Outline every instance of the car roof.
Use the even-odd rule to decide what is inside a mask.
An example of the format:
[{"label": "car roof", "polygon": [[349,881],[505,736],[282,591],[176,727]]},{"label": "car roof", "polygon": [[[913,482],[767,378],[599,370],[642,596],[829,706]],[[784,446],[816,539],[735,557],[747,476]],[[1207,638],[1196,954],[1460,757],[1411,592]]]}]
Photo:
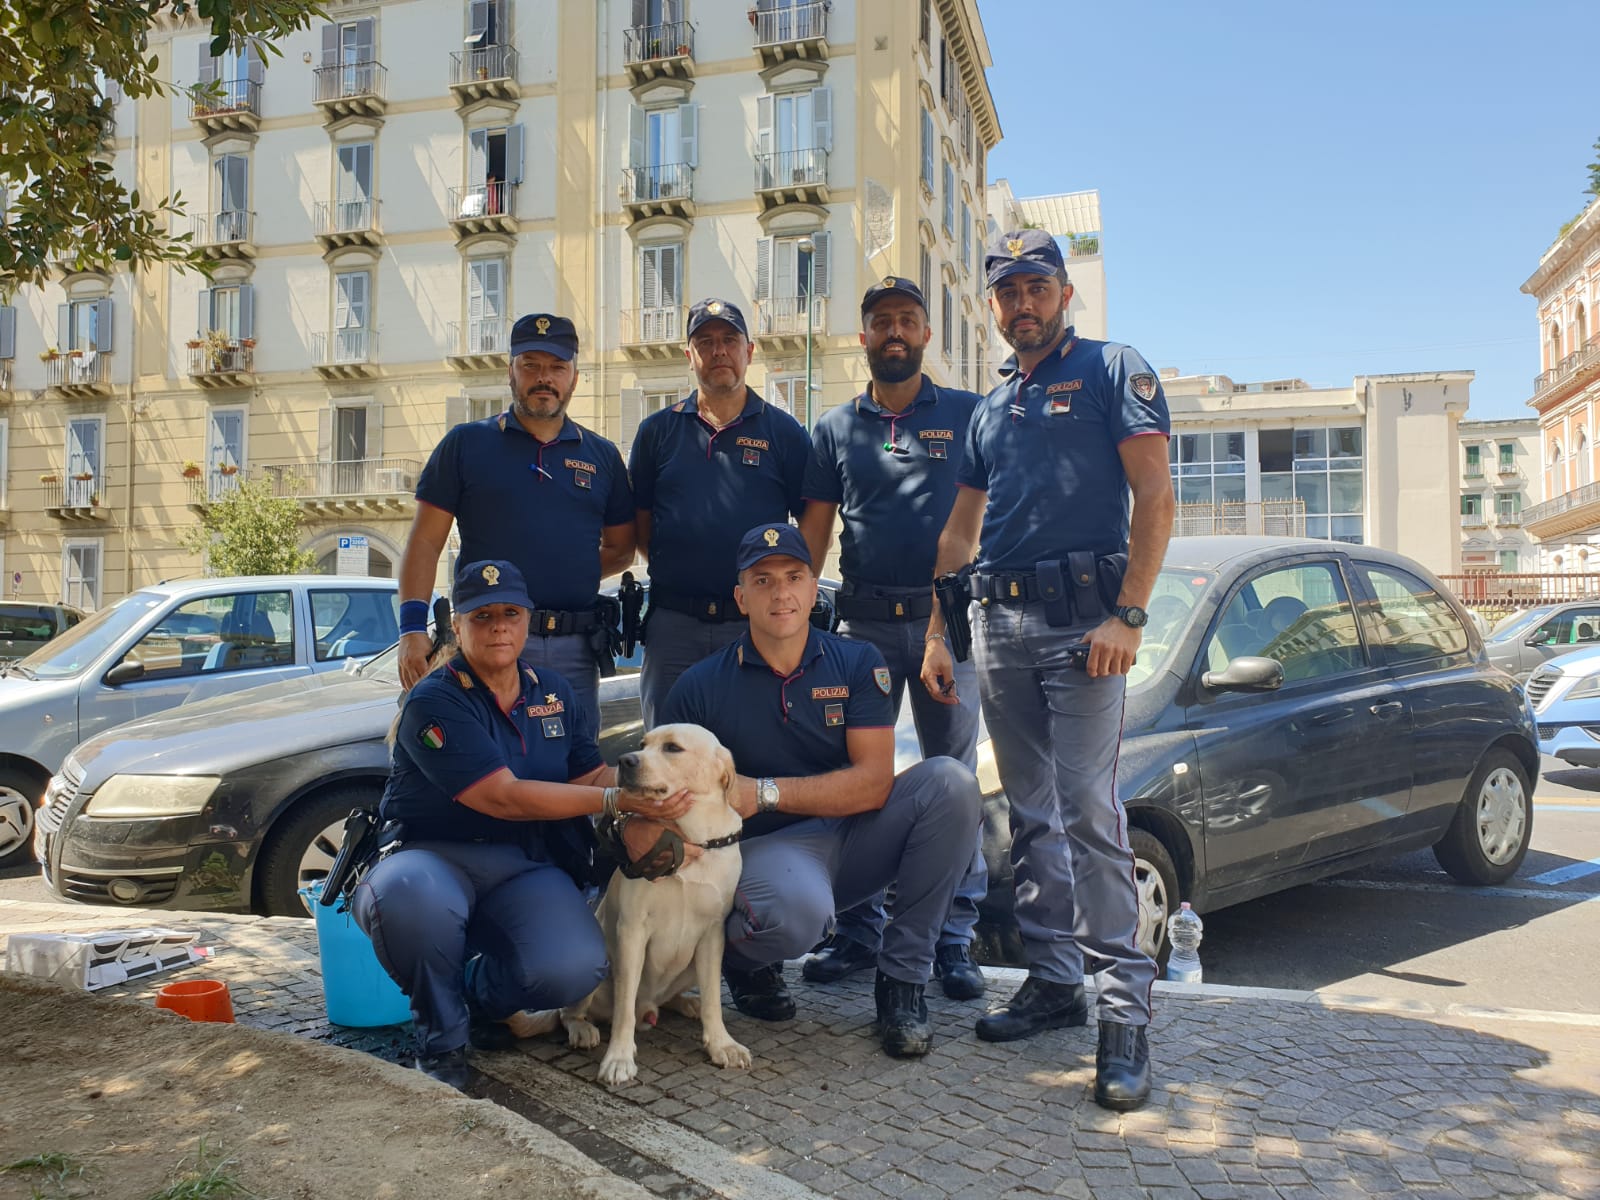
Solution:
[{"label": "car roof", "polygon": [[1256,561],[1266,561],[1286,554],[1321,550],[1355,555],[1362,558],[1388,562],[1415,571],[1419,566],[1405,556],[1368,545],[1307,538],[1226,534],[1207,536],[1184,536],[1171,538],[1163,565],[1167,568],[1219,571],[1226,568],[1247,566]]},{"label": "car roof", "polygon": [[135,589],[140,592],[172,597],[267,587],[317,586],[332,585],[381,590],[398,588],[397,579],[365,576],[319,575],[260,575],[256,576],[212,577],[169,580]]}]

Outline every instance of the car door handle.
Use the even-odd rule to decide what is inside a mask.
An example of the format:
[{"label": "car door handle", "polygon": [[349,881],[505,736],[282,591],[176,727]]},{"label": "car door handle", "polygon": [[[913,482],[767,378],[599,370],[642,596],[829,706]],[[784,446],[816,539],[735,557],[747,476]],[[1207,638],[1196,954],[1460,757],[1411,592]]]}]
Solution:
[{"label": "car door handle", "polygon": [[1391,701],[1371,705],[1370,712],[1381,720],[1390,720],[1400,715],[1403,711],[1404,707],[1400,701]]}]

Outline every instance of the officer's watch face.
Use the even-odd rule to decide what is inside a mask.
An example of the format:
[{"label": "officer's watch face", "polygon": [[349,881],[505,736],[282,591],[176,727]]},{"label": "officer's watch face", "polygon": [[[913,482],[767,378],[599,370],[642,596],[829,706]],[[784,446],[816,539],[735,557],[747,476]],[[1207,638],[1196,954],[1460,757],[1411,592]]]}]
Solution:
[{"label": "officer's watch face", "polygon": [[689,340],[686,353],[701,387],[716,390],[726,390],[742,385],[753,353],[752,343],[742,334],[724,321],[710,321],[700,327]]}]

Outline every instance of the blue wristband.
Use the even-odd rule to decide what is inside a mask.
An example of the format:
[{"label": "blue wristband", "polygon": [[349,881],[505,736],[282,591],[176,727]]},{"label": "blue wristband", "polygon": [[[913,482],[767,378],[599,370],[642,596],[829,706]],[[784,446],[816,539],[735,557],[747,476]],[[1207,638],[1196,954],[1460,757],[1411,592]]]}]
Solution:
[{"label": "blue wristband", "polygon": [[429,611],[428,602],[423,600],[409,600],[400,602],[399,627],[401,635],[416,633],[426,634]]}]

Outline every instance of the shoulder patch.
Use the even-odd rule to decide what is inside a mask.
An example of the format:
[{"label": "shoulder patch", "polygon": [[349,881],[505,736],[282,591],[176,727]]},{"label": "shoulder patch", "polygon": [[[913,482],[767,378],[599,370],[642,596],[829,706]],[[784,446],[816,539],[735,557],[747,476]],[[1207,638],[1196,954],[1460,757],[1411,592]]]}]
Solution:
[{"label": "shoulder patch", "polygon": [[444,748],[446,740],[442,727],[437,723],[432,723],[419,731],[417,737],[419,742],[426,750],[438,750]]},{"label": "shoulder patch", "polygon": [[1138,373],[1129,377],[1129,387],[1136,397],[1142,402],[1148,405],[1152,403],[1158,388],[1158,381],[1156,375],[1149,373]]},{"label": "shoulder patch", "polygon": [[886,696],[890,695],[892,690],[892,681],[890,672],[887,667],[879,667],[874,669],[873,675],[874,681],[881,692]]}]

